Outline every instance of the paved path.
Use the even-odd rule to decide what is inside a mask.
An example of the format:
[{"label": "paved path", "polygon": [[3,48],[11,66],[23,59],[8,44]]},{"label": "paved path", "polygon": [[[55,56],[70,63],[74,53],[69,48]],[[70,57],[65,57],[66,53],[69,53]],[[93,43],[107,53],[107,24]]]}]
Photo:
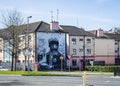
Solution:
[{"label": "paved path", "polygon": [[[50,71],[47,73],[56,74],[64,74],[62,75],[66,74],[65,75],[78,76],[83,76],[83,74],[84,72],[79,71],[81,72],[69,72],[57,71]],[[87,75],[108,75],[113,76],[114,74],[113,73],[109,73],[97,72],[86,72]]]}]

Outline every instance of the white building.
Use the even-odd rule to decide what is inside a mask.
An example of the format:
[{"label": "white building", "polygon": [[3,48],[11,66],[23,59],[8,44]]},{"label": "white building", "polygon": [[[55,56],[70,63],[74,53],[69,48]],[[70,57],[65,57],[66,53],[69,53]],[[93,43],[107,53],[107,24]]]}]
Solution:
[{"label": "white building", "polygon": [[[71,68],[82,69],[83,67],[83,62],[85,62],[85,65],[89,65],[93,63],[90,63],[94,61],[99,62],[103,62],[106,64],[119,64],[120,52],[120,34],[111,33],[105,32],[101,29],[92,31],[93,33],[93,34],[84,30],[83,28],[79,28],[74,26],[64,25],[59,25],[59,23],[54,21],[49,24],[42,21],[41,22],[37,22],[29,24],[29,42],[30,46],[29,47],[31,48],[30,63],[37,63],[41,64],[41,63],[45,65],[47,61],[46,58],[47,58],[46,55],[49,50],[49,39],[57,39],[59,45],[58,50],[64,58],[64,62],[63,66],[65,67],[69,67],[70,66]],[[24,63],[25,61],[25,56],[23,51],[25,47],[25,41],[26,36],[24,32],[26,27],[26,25],[21,25],[20,34],[19,38],[24,40],[22,43],[23,45],[20,49],[21,51],[18,56],[17,61],[19,63]],[[5,62],[9,61],[7,53],[6,53],[2,51],[3,47],[4,46],[0,46],[1,51],[0,52],[0,60]],[[0,43],[3,44],[6,42],[2,39],[0,39]],[[28,58],[26,58],[26,62],[28,62]],[[62,59],[59,59],[59,63],[60,61]],[[0,30],[1,32],[2,34],[2,30]],[[69,58],[70,60],[67,59]],[[11,58],[10,56],[9,58]],[[44,60],[43,58],[44,56]],[[55,64],[57,64],[56,62]],[[60,67],[60,64],[59,65]]]},{"label": "white building", "polygon": [[80,28],[73,26],[61,26],[65,32],[68,32],[68,41],[69,39],[68,43],[69,41],[68,45],[69,43],[68,49],[69,47],[67,56],[70,57],[70,61],[69,59],[67,64],[69,68],[69,66],[72,68],[78,69],[82,69],[83,67],[83,61],[85,60],[86,65],[90,64],[91,63],[89,62],[94,60],[94,39],[93,34],[90,34],[92,33],[86,31],[82,28]]},{"label": "white building", "polygon": [[95,37],[95,55],[96,61],[104,61],[106,65],[107,64],[120,64],[120,49],[119,51],[120,47],[119,44],[120,46],[120,34],[116,32],[120,32],[116,30],[118,29],[107,31],[103,31],[102,29],[98,29],[98,30],[89,31],[91,32],[95,35],[96,39]]},{"label": "white building", "polygon": [[[32,54],[30,56],[30,63],[39,63],[38,60],[42,59],[41,60],[40,63],[42,63],[43,63],[45,59],[42,60],[43,57],[42,58],[40,54],[38,57],[38,52],[37,50],[38,48],[39,43],[41,43],[42,42],[44,42],[43,45],[47,44],[48,41],[50,37],[52,38],[56,38],[59,42],[59,52],[62,53],[63,56],[65,61],[64,63],[64,67],[65,66],[69,64],[66,64],[67,60],[67,56],[70,55],[71,55],[71,60],[70,58],[71,63],[71,65],[70,63],[71,68],[82,68],[83,56],[85,56],[85,59],[88,64],[90,62],[88,61],[94,60],[94,42],[93,35],[90,33],[86,31],[81,28],[75,27],[76,26],[71,26],[59,25],[59,23],[54,21],[49,24],[42,21],[41,22],[37,22],[29,24],[29,42]],[[28,62],[28,58],[25,59],[25,56],[23,51],[25,47],[25,36],[26,36],[24,32],[25,32],[26,28],[26,25],[21,25],[20,33],[21,35],[19,37],[24,40],[22,43],[23,45],[20,49],[21,51],[18,56],[17,61],[19,63],[24,63],[26,59],[26,62]],[[7,53],[3,53],[2,57],[1,55],[1,60],[4,61],[5,61],[6,58],[6,62],[8,57],[9,56],[3,55]],[[46,45],[44,51],[44,53],[47,53],[49,49],[48,46],[49,45]],[[40,33],[40,36],[37,35]],[[40,48],[41,49],[43,46],[40,47]],[[60,37],[64,36],[63,37],[63,38]],[[39,52],[39,53],[43,53],[41,52]],[[43,54],[41,55],[43,56],[44,56]],[[44,35],[41,35],[42,34]],[[38,58],[39,56],[39,59]]]},{"label": "white building", "polygon": [[105,62],[105,64],[114,64],[115,62],[115,43],[114,39],[100,38],[95,38],[95,61],[98,61]]}]

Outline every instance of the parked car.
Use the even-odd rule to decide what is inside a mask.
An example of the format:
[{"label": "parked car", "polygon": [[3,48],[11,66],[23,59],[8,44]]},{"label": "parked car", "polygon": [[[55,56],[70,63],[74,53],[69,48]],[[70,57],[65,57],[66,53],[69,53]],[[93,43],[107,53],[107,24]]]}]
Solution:
[{"label": "parked car", "polygon": [[0,66],[0,72],[1,70],[6,71],[11,70],[2,66]]}]

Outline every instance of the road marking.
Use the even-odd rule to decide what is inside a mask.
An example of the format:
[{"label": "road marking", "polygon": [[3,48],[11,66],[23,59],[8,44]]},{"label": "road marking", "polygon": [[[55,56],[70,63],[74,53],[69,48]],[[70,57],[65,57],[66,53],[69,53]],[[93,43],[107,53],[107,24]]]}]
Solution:
[{"label": "road marking", "polygon": [[106,81],[108,83],[111,81]]},{"label": "road marking", "polygon": [[0,81],[0,83],[10,83],[12,81]]},{"label": "road marking", "polygon": [[120,78],[120,76],[112,76],[109,78]]}]

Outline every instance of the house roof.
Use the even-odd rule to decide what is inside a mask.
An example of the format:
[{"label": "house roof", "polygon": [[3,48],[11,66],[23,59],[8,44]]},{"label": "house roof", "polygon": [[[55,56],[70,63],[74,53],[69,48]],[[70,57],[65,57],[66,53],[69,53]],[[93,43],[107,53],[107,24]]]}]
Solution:
[{"label": "house roof", "polygon": [[[74,36],[84,36],[82,35],[87,36],[93,36],[93,34],[89,32],[84,30],[84,29],[73,26],[63,25],[59,25],[58,29],[59,27],[59,31],[57,32],[62,32],[69,33],[69,35]],[[52,32],[56,32],[55,31],[51,31],[50,28],[50,24],[47,23],[42,21],[39,28],[38,27],[37,31]]]},{"label": "house roof", "polygon": [[120,34],[114,33],[104,32],[104,36],[100,37],[97,37],[97,30],[93,30],[89,31],[89,32],[93,33],[96,38],[100,38],[111,39],[120,40]]},{"label": "house roof", "polygon": [[83,28],[79,28],[74,26],[70,26],[60,25],[64,32],[68,32],[70,34],[68,35],[75,36],[95,36],[93,34],[89,32],[84,30]]},{"label": "house roof", "polygon": [[50,25],[48,23],[41,21],[41,22],[39,26],[36,30],[36,31],[40,31],[41,33],[41,31],[44,32],[50,31]]},{"label": "house roof", "polygon": [[[50,28],[50,24],[47,23],[42,21],[40,21],[38,22],[30,23],[28,26],[28,32],[31,33],[36,31],[41,32],[62,32],[69,33],[70,36],[93,36],[93,34],[89,32],[84,30],[84,29],[73,26],[63,25],[59,25],[58,29],[59,27],[59,31],[51,31]],[[27,24],[26,24],[19,26],[18,31],[19,29],[19,34],[25,34],[27,30]],[[0,29],[0,33],[1,33],[6,30],[8,29],[2,29],[1,31]]]},{"label": "house roof", "polygon": [[120,34],[110,33],[104,33],[107,37],[112,39],[119,40],[120,40]]},{"label": "house roof", "polygon": [[36,31],[41,32],[65,32],[59,27],[57,28],[60,30],[56,31],[52,31],[50,28],[50,24],[49,24],[45,22],[41,21],[40,25],[39,26],[36,30]]},{"label": "house roof", "polygon": [[92,33],[96,38],[97,36],[97,30],[90,30],[89,32]]},{"label": "house roof", "polygon": [[[30,33],[35,31],[38,26],[39,26],[41,22],[33,22],[35,23],[30,23],[28,26],[28,32]],[[27,28],[27,24],[22,24],[24,25],[17,26],[19,27],[15,29],[18,29],[20,34],[22,34],[26,32]],[[0,29],[0,33],[2,33],[2,32],[7,30],[9,28],[4,28],[6,29]]]},{"label": "house roof", "polygon": [[[31,33],[35,31],[39,26],[42,21],[37,22],[31,23],[28,25],[28,33]],[[20,33],[23,34],[26,32],[27,28],[27,24],[25,24],[20,26],[19,27]]]}]

